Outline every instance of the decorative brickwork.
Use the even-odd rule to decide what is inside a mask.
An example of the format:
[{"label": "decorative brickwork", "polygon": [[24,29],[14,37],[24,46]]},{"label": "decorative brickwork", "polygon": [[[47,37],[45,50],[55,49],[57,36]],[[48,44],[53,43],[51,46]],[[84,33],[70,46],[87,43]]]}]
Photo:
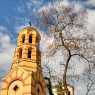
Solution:
[{"label": "decorative brickwork", "polygon": [[46,87],[44,79],[42,74],[41,65],[41,53],[39,49],[40,36],[39,32],[35,29],[37,28],[29,27],[27,27],[23,29],[19,32],[18,36],[17,45],[17,49],[16,47],[15,51],[12,64],[11,68],[9,72],[3,80],[2,85],[2,89],[0,95],[46,95],[45,88],[46,90]]}]

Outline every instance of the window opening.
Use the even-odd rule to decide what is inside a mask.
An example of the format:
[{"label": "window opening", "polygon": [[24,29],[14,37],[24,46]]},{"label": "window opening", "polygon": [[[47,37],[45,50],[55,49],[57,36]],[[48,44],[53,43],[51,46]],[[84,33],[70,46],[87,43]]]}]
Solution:
[{"label": "window opening", "polygon": [[31,49],[28,49],[28,58],[31,58]]},{"label": "window opening", "polygon": [[23,35],[22,37],[22,41],[24,44],[25,40],[25,35]]},{"label": "window opening", "polygon": [[29,35],[29,43],[32,43],[32,35]]},{"label": "window opening", "polygon": [[19,88],[17,85],[12,89],[15,91],[17,91]]}]

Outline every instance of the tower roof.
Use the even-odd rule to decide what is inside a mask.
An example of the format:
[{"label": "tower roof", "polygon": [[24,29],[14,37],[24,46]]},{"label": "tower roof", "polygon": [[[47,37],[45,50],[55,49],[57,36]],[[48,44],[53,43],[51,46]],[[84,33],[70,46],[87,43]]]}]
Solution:
[{"label": "tower roof", "polygon": [[35,35],[40,38],[40,34],[36,28],[35,27],[27,26],[29,27],[25,27],[20,30],[19,35],[21,34],[25,34],[29,33],[33,35]]},{"label": "tower roof", "polygon": [[22,41],[23,35],[27,37],[26,38],[27,39],[28,39],[27,36],[28,38],[30,34],[31,35],[33,36],[31,37],[37,39],[37,42],[39,42],[41,38],[40,35],[40,34],[36,28],[34,27],[23,27],[25,28],[21,29],[18,35],[18,42],[17,40],[18,45],[22,45]]}]

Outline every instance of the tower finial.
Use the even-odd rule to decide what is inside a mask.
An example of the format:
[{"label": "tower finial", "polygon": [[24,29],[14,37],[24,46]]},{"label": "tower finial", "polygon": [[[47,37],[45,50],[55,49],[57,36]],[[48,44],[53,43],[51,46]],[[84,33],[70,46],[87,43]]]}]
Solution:
[{"label": "tower finial", "polygon": [[31,21],[29,21],[29,25],[31,28],[32,25]]}]

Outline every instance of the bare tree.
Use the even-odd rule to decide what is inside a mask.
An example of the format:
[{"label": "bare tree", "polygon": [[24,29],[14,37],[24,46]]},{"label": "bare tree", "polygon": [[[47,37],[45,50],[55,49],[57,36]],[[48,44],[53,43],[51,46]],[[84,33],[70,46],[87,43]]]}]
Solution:
[{"label": "bare tree", "polygon": [[[57,80],[59,82],[60,78],[57,76],[56,71],[54,68],[52,68],[53,64],[51,64],[48,59],[46,62],[43,62],[44,63],[42,67],[43,67],[44,78],[45,78],[47,84],[48,92],[49,92],[49,95],[55,95],[53,94],[53,90],[52,89],[53,89],[53,86]],[[43,54],[42,59],[46,59],[44,58],[45,56]],[[50,63],[50,64],[49,64]]]},{"label": "bare tree", "polygon": [[48,73],[48,76],[45,76],[45,80],[47,81],[47,86],[49,93],[49,95],[54,95],[52,89],[52,76],[51,72],[52,72],[49,66],[45,65],[43,66],[45,66],[47,70],[46,69],[47,72],[45,73]]},{"label": "bare tree", "polygon": [[[90,67],[89,70],[93,70],[92,69],[92,68],[95,64],[95,48],[94,43],[95,45],[95,40],[92,33],[91,35],[87,34],[86,25],[87,24],[86,21],[87,17],[86,16],[87,14],[86,10],[79,10],[77,11],[73,9],[75,8],[62,6],[57,7],[53,6],[52,7],[44,9],[40,12],[41,15],[43,19],[42,20],[44,24],[48,27],[48,34],[53,37],[54,37],[54,42],[52,46],[55,47],[49,51],[48,53],[50,57],[50,55],[54,55],[55,52],[60,48],[64,48],[64,49],[66,52],[66,59],[65,63],[63,63],[65,67],[64,69],[63,76],[63,85],[66,90],[67,88],[67,72],[69,64],[72,58],[76,58],[74,57],[77,56],[81,58],[82,59],[86,60],[86,62],[89,66]],[[86,95],[88,95],[88,94],[91,89],[91,87],[95,79],[95,77],[93,80],[89,80],[87,87],[87,91]],[[90,86],[88,86],[89,84],[90,82]],[[92,42],[92,46],[91,44]],[[51,52],[52,50],[52,54]],[[93,71],[89,71],[91,72]]]}]

